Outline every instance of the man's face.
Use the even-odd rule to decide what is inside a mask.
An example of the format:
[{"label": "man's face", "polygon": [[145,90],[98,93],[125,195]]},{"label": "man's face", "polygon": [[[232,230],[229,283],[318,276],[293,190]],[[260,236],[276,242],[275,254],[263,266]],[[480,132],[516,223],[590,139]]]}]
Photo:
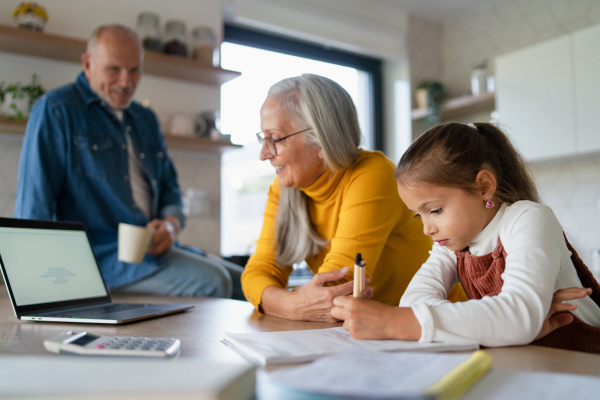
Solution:
[{"label": "man's face", "polygon": [[142,69],[141,49],[138,41],[128,33],[108,31],[103,33],[90,53],[82,55],[82,62],[84,69],[84,73],[93,91],[112,108],[123,109],[128,107],[141,77]]}]

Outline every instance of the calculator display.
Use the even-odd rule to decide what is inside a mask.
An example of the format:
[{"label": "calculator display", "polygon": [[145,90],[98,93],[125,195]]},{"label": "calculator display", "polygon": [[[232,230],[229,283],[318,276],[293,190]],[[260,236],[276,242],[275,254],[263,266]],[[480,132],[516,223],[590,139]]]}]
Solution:
[{"label": "calculator display", "polygon": [[100,337],[95,335],[90,334],[86,334],[86,335],[71,342],[69,343],[73,344],[83,346],[89,343],[98,338]]}]

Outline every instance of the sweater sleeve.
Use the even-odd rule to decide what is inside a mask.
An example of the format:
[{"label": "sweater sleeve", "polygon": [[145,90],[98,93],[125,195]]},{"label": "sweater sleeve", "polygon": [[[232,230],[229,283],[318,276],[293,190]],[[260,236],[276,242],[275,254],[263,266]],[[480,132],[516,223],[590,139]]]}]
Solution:
[{"label": "sweater sleeve", "polygon": [[458,281],[457,265],[456,256],[445,248],[435,243],[431,251],[429,252],[430,256],[417,272],[409,284],[400,302],[400,307],[409,307],[418,304],[437,305],[451,302],[447,298],[450,291],[454,283]]},{"label": "sweater sleeve", "polygon": [[242,286],[246,299],[259,311],[263,291],[269,286],[286,287],[289,276],[293,270],[292,266],[280,267],[275,260],[275,246],[274,242],[275,230],[275,221],[279,202],[280,188],[277,178],[275,178],[268,191],[267,203],[261,232],[257,244],[256,251],[250,258],[241,277]]},{"label": "sweater sleeve", "polygon": [[437,341],[447,342],[476,341],[488,347],[515,345],[530,343],[537,336],[550,307],[561,262],[562,250],[565,245],[561,226],[550,209],[535,203],[527,202],[520,202],[509,207],[503,218],[500,230],[500,238],[507,254],[501,293],[496,296],[487,296],[479,300],[471,300],[461,303],[436,302],[432,294],[441,295],[439,288],[435,286],[435,281],[444,281],[442,274],[430,278],[427,296],[402,299],[402,305],[411,305],[422,330],[421,342]]}]

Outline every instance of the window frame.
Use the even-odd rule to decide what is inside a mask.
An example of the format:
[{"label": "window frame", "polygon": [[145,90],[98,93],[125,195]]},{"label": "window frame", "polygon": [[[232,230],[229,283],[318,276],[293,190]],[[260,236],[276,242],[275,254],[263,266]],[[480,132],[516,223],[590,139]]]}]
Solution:
[{"label": "window frame", "polygon": [[367,73],[370,81],[370,95],[372,100],[370,106],[371,119],[370,128],[373,133],[374,149],[384,151],[383,134],[383,110],[382,105],[383,101],[382,84],[382,60],[359,55],[309,43],[229,24],[225,23],[223,41],[299,57],[336,64],[361,70]]}]

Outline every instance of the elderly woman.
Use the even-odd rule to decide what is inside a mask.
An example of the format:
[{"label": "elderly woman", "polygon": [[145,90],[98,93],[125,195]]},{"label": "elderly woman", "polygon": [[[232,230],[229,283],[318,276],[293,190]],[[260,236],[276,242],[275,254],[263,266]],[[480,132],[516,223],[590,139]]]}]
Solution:
[{"label": "elderly woman", "polygon": [[[260,312],[294,320],[337,321],[330,313],[334,297],[353,293],[353,267],[356,254],[360,252],[366,263],[366,275],[371,284],[361,295],[397,307],[400,298],[412,277],[428,256],[432,243],[422,232],[422,224],[406,208],[399,197],[394,176],[394,164],[381,153],[358,149],[361,137],[355,107],[348,93],[336,83],[319,75],[305,74],[298,77],[285,79],[272,86],[260,111],[262,132],[257,135],[262,146],[260,160],[269,160],[277,175],[269,189],[263,225],[255,254],[250,258],[242,276],[242,286],[246,297]],[[292,265],[304,260],[315,274],[307,284],[292,291],[286,289]]]}]

